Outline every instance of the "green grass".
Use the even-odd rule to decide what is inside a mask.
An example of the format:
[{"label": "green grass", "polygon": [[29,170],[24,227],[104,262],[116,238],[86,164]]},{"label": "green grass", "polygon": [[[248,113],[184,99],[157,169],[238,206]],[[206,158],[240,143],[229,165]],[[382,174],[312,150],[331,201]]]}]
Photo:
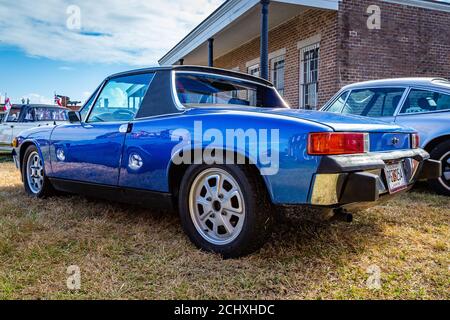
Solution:
[{"label": "green grass", "polygon": [[[12,163],[3,161],[0,165],[0,299],[7,299],[105,299],[202,299],[429,299],[450,299],[449,238],[450,198],[430,194],[424,185],[415,190],[392,201],[354,215],[355,221],[350,224],[340,222],[324,223],[305,221],[294,215],[290,215],[278,224],[271,239],[259,252],[244,258],[233,260],[222,260],[219,256],[204,253],[196,249],[182,232],[175,213],[153,212],[137,207],[91,200],[74,196],[55,197],[45,200],[31,199],[25,195],[19,176]],[[66,288],[67,268],[71,265],[78,265],[81,270],[81,291],[71,291]],[[381,270],[381,290],[367,288],[368,267],[376,264]]]}]

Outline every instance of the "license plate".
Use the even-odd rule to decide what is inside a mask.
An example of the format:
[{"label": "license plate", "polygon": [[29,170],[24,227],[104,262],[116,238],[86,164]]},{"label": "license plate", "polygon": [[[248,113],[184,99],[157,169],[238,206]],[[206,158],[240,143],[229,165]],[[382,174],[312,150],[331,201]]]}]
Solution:
[{"label": "license plate", "polygon": [[390,193],[394,193],[404,189],[407,187],[407,183],[404,170],[401,162],[397,162],[397,163],[386,164],[385,169],[386,180],[387,180],[389,191]]}]

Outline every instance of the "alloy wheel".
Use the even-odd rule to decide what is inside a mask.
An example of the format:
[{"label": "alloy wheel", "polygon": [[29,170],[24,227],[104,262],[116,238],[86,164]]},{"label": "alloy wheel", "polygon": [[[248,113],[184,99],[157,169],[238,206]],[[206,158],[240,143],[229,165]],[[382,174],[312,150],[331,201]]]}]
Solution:
[{"label": "alloy wheel", "polygon": [[238,237],[242,230],[246,214],[243,194],[241,188],[238,183],[232,175],[226,171],[218,168],[210,168],[203,171],[196,177],[191,186],[189,194],[189,210],[192,221],[199,234],[207,241],[216,245],[225,245],[230,243]]},{"label": "alloy wheel", "polygon": [[442,176],[438,179],[441,184],[447,189],[450,190],[450,151],[449,151],[440,158],[440,159],[442,166]]},{"label": "alloy wheel", "polygon": [[30,189],[34,194],[38,194],[42,190],[44,182],[44,169],[42,160],[38,152],[34,151],[28,156],[27,162],[27,166],[26,168],[27,172],[26,176],[28,185]]}]

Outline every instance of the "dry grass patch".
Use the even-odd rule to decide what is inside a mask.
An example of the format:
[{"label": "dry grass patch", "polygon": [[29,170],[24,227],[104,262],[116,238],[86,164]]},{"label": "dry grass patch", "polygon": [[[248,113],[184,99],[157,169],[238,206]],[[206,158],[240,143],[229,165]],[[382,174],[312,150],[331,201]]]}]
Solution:
[{"label": "dry grass patch", "polygon": [[[154,299],[220,299],[224,298],[289,299],[333,299],[337,298],[374,299],[449,299],[449,233],[450,199],[431,194],[422,188],[388,203],[357,214],[353,223],[316,223],[304,221],[294,216],[288,217],[278,225],[269,243],[260,251],[254,255],[236,260],[223,260],[218,256],[197,251],[183,234],[175,214],[163,212],[150,212],[146,209],[70,196],[39,200],[31,199],[25,195],[19,176],[12,163],[3,159],[0,163],[0,298],[7,299],[21,298],[44,299],[110,298],[115,299],[141,298]],[[81,269],[81,291],[71,291],[66,288],[66,267],[77,264]],[[381,290],[370,289],[366,286],[367,268],[376,264],[381,270]]]}]

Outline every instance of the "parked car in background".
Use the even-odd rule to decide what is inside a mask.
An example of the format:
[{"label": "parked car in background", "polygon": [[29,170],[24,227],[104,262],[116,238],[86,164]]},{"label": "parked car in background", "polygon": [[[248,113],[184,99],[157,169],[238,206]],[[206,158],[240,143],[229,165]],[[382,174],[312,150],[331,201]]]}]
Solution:
[{"label": "parked car in background", "polygon": [[66,122],[68,119],[67,113],[68,109],[52,105],[30,104],[24,105],[13,105],[4,115],[0,122],[0,152],[11,152],[12,148],[11,143],[14,137],[20,134],[24,130],[35,127],[50,126]]},{"label": "parked car in background", "polygon": [[428,181],[431,187],[439,194],[450,195],[450,83],[447,79],[435,78],[399,78],[364,82],[352,84],[344,87],[328,102],[324,106],[321,110],[331,112],[372,117],[410,127],[418,131],[421,147],[428,151],[433,159],[441,161],[442,165],[442,176]]},{"label": "parked car in background", "polygon": [[46,197],[54,190],[78,193],[137,204],[178,208],[182,226],[192,242],[202,249],[219,253],[226,257],[238,257],[252,252],[260,247],[270,235],[274,206],[311,206],[333,213],[343,213],[342,208],[354,208],[376,203],[379,199],[394,196],[409,189],[419,177],[440,176],[439,162],[429,160],[429,154],[416,145],[416,134],[412,129],[368,118],[290,109],[270,82],[250,75],[220,69],[190,66],[173,66],[130,71],[107,77],[79,112],[69,111],[70,123],[50,128],[36,128],[22,132],[13,142],[15,163],[21,171],[25,190],[32,197]]}]

